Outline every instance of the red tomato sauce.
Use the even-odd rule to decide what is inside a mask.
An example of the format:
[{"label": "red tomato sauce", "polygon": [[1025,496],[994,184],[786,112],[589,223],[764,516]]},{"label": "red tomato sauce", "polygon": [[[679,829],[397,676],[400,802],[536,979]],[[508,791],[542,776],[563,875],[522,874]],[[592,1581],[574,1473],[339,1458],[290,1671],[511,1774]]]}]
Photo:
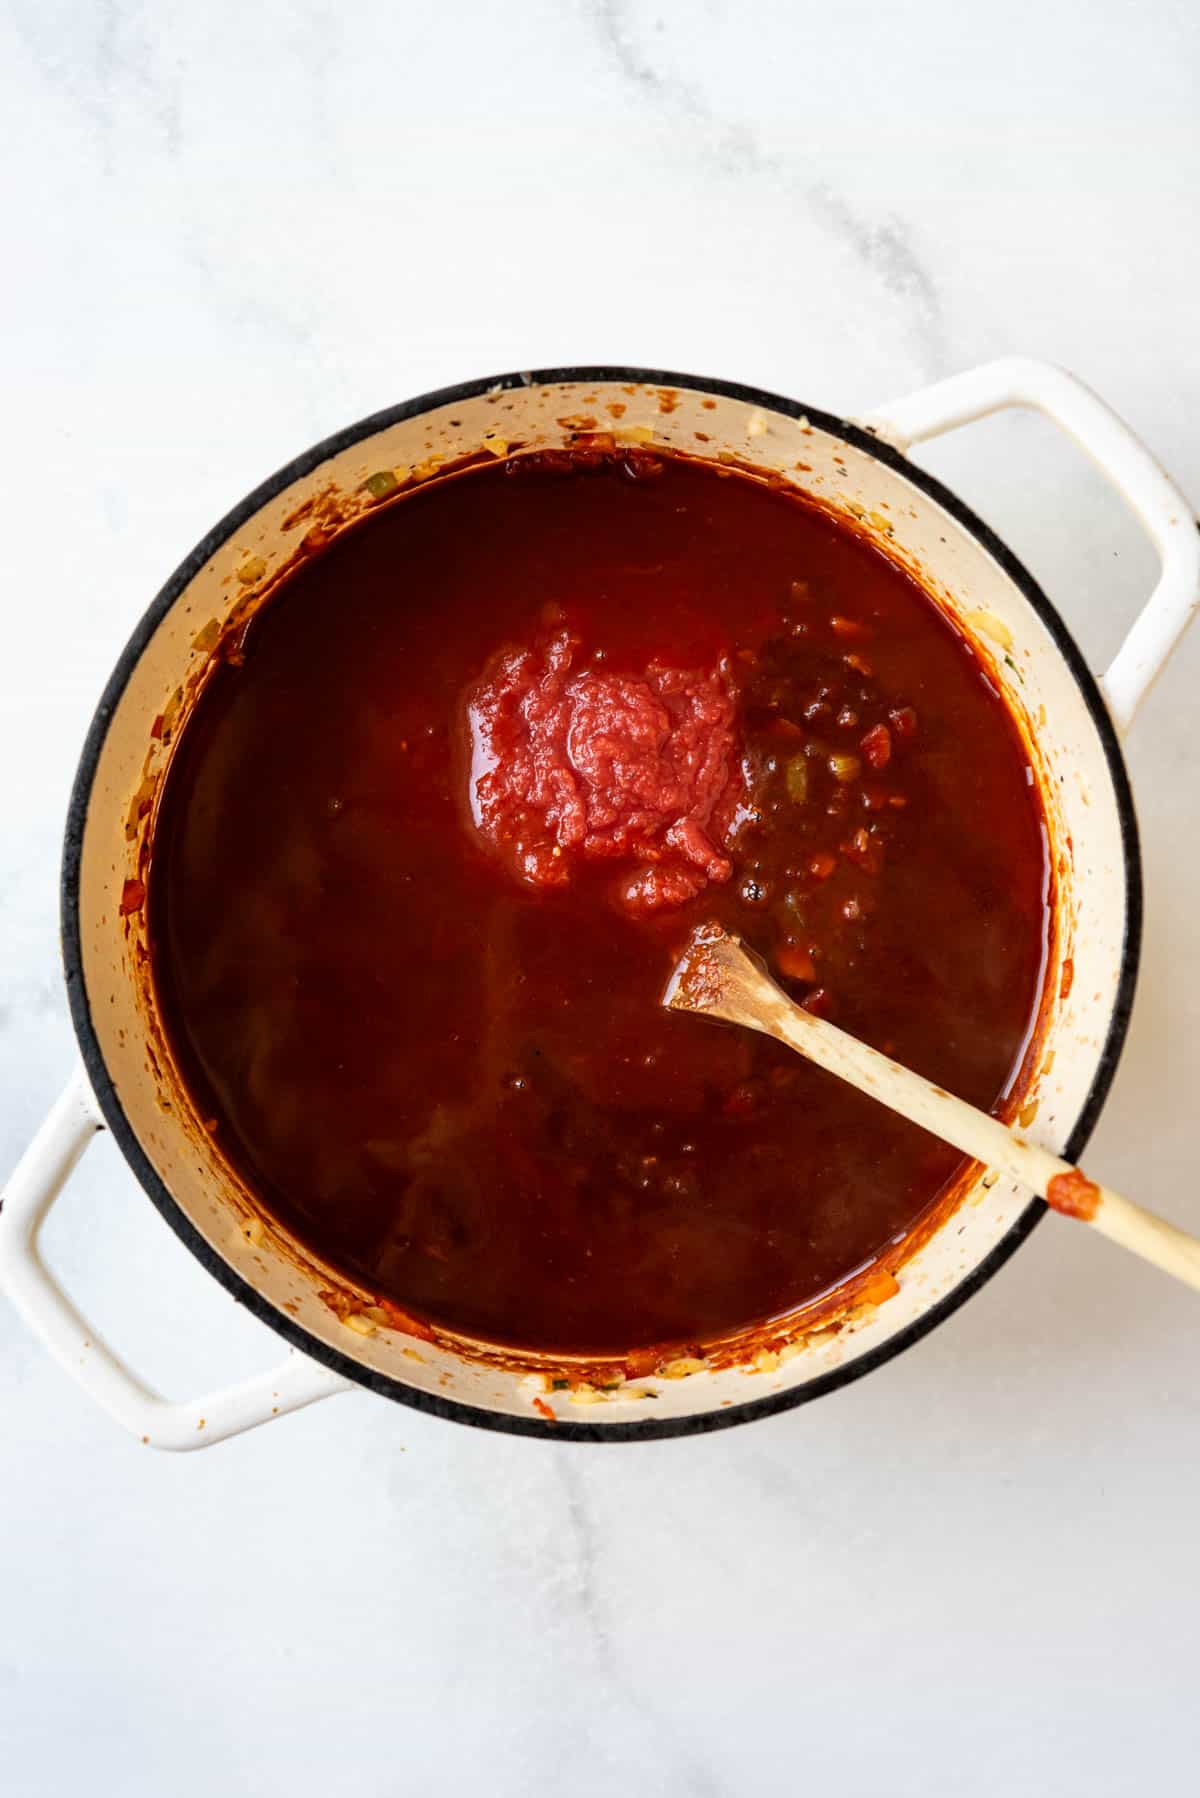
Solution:
[{"label": "red tomato sauce", "polygon": [[677,670],[655,663],[641,674],[615,673],[594,664],[571,674],[582,643],[561,628],[538,649],[503,651],[471,697],[468,707],[473,749],[471,792],[474,819],[487,839],[508,852],[517,871],[534,887],[566,886],[577,858],[632,860],[642,865],[620,888],[620,900],[632,911],[682,904],[710,883],[728,880],[733,866],[724,851],[745,790],[745,775],[735,756],[737,692],[727,667],[709,672]]},{"label": "red tomato sauce", "polygon": [[566,1354],[707,1342],[806,1305],[904,1241],[961,1165],[957,1154],[762,1036],[663,1011],[659,999],[674,959],[694,924],[712,916],[756,947],[800,1000],[972,1102],[992,1107],[1011,1090],[1038,1014],[1051,882],[1037,791],[1017,729],[973,651],[907,574],[817,510],[746,475],[681,459],[616,456],[592,465],[530,457],[454,475],[382,507],[295,571],[208,682],[176,745],[155,822],[145,896],[155,985],[175,1060],[201,1114],[263,1205],[335,1268],[415,1317],[492,1343]]}]

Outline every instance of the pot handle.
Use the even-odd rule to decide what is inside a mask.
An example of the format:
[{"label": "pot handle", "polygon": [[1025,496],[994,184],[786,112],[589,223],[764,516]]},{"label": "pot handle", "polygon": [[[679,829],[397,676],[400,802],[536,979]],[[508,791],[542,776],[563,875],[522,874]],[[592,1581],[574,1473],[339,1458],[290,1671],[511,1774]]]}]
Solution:
[{"label": "pot handle", "polygon": [[902,452],[920,442],[1009,406],[1027,406],[1042,412],[1078,443],[1138,516],[1158,550],[1161,576],[1100,683],[1118,730],[1125,731],[1200,602],[1200,535],[1190,505],[1128,426],[1087,387],[1059,367],[1032,359],[1012,357],[981,365],[889,404],[862,421],[865,427]]},{"label": "pot handle", "polygon": [[92,1398],[145,1444],[161,1449],[182,1451],[206,1447],[348,1388],[350,1383],[294,1350],[276,1367],[228,1388],[186,1401],[165,1400],[133,1374],[84,1318],[41,1260],[38,1241],[42,1224],[84,1152],[104,1125],[83,1070],[79,1066],[8,1180],[0,1210],[0,1284],[35,1335]]}]

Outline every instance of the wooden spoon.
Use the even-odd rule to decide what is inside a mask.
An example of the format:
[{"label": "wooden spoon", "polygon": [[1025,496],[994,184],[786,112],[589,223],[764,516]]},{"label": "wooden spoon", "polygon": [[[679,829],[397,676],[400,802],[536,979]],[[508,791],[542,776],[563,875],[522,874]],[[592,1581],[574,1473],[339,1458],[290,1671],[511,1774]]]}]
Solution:
[{"label": "wooden spoon", "polygon": [[897,1063],[828,1022],[815,1017],[786,996],[739,939],[711,922],[696,929],[672,975],[662,1001],[669,1009],[693,1012],[752,1028],[770,1036],[975,1159],[1029,1187],[1062,1214],[1084,1221],[1119,1245],[1200,1291],[1200,1241],[1084,1175],[1082,1171],[1025,1139],[1023,1135]]}]

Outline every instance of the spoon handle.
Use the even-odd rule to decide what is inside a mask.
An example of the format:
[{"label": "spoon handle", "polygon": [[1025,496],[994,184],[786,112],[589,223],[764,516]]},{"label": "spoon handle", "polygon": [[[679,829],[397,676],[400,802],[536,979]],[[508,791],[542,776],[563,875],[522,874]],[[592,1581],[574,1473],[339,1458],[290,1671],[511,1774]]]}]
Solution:
[{"label": "spoon handle", "polygon": [[1063,1214],[1085,1222],[1122,1247],[1200,1291],[1200,1241],[1128,1199],[1088,1178],[1079,1169],[1030,1141],[1022,1133],[937,1086],[825,1020],[813,1016],[788,997],[737,940],[719,931],[699,941],[699,979],[678,969],[664,1001],[673,1008],[703,1012],[760,1030],[969,1156],[1027,1186]]}]

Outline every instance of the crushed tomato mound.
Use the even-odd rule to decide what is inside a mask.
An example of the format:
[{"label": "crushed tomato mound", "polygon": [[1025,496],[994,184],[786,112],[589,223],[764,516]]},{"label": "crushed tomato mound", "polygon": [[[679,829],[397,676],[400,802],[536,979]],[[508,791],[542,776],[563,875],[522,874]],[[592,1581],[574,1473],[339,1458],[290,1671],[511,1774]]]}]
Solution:
[{"label": "crushed tomato mound", "polygon": [[640,675],[610,672],[596,661],[575,672],[581,639],[563,629],[535,648],[506,648],[492,660],[468,703],[472,741],[471,804],[476,826],[527,883],[539,888],[565,886],[579,861],[624,860],[637,864],[620,886],[621,903],[635,913],[680,906],[710,884],[728,880],[733,866],[726,852],[747,785],[739,756],[736,689],[726,662],[711,670],[678,670],[653,661]]}]

